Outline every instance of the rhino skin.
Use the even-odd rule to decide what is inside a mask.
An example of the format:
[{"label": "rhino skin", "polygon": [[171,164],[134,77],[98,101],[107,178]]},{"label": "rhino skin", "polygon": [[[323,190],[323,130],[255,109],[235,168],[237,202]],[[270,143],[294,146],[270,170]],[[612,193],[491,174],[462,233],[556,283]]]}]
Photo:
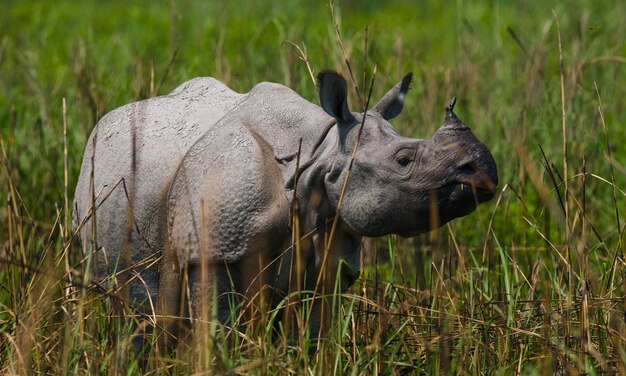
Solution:
[{"label": "rhino skin", "polygon": [[[74,220],[85,254],[93,252],[94,276],[105,285],[123,286],[127,297],[138,307],[168,316],[197,316],[216,291],[218,319],[226,323],[232,313],[231,298],[247,300],[261,299],[255,309],[274,306],[291,291],[306,290],[331,294],[337,280],[344,292],[358,276],[362,236],[373,237],[389,234],[412,236],[432,230],[457,217],[471,213],[477,205],[493,198],[498,180],[496,164],[487,147],[453,114],[454,101],[447,107],[444,123],[429,140],[401,137],[388,121],[401,113],[412,77],[410,73],[365,114],[349,112],[346,81],[336,72],[324,71],[318,75],[320,106],[310,103],[284,85],[263,82],[244,94],[234,92],[213,78],[196,78],[175,89],[171,94],[126,105],[102,117],[89,138],[75,195]],[[322,308],[311,316],[311,330],[322,330]],[[349,173],[340,209],[339,202]],[[296,233],[298,247],[292,247]],[[334,225],[333,239],[327,242]],[[358,137],[358,148],[352,159]]]}]

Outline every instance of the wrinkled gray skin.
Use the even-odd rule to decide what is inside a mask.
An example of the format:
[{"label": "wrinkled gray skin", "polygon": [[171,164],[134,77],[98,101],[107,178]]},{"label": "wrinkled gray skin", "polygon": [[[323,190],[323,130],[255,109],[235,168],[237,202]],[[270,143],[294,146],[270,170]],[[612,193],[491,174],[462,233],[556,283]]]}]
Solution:
[{"label": "wrinkled gray skin", "polygon": [[[129,296],[138,305],[153,307],[162,314],[198,316],[203,302],[210,300],[211,287],[220,293],[217,312],[221,321],[227,321],[230,311],[226,292],[236,292],[241,299],[260,299],[271,306],[295,288],[331,292],[338,272],[343,291],[353,283],[359,272],[359,254],[362,237],[393,234],[413,237],[473,211],[478,204],[492,199],[498,179],[495,161],[486,146],[453,114],[453,104],[447,109],[444,124],[429,140],[401,137],[387,121],[400,114],[411,78],[410,73],[364,115],[348,110],[346,81],[336,73],[326,71],[318,75],[321,107],[311,103],[283,85],[262,82],[245,94],[237,94],[212,78],[198,78],[187,82],[168,95],[126,105],[108,114],[100,121],[89,139],[75,196],[74,219],[85,252],[96,249],[95,271],[100,280],[133,266],[131,273],[118,273],[116,281],[119,285],[129,279]],[[351,171],[331,244],[325,245],[348,173]],[[298,259],[291,248],[293,231],[302,234]],[[292,205],[297,206],[298,228],[293,230]],[[358,149],[350,171],[351,157],[362,124]],[[95,232],[93,227],[92,202],[97,204]],[[191,312],[179,303],[189,298]],[[189,295],[183,285],[184,276],[188,276]],[[312,328],[319,328],[320,322],[312,322]],[[320,320],[320,313],[311,320]]]}]

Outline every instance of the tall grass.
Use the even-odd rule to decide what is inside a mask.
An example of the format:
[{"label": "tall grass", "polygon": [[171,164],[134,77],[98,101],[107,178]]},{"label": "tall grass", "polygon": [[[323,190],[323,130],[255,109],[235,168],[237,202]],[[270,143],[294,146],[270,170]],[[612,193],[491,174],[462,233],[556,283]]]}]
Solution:
[{"label": "tall grass", "polygon": [[[5,374],[140,373],[145,366],[155,373],[212,372],[216,373],[295,374],[568,373],[626,373],[626,266],[624,262],[626,179],[623,115],[626,62],[624,4],[580,0],[558,4],[434,2],[417,7],[411,1],[335,3],[335,25],[325,2],[166,2],[7,2],[0,17],[0,367]],[[393,122],[406,136],[427,137],[441,124],[445,103],[456,94],[458,115],[493,150],[502,184],[494,201],[434,232],[410,240],[394,236],[366,241],[361,278],[333,307],[332,327],[313,355],[305,332],[295,341],[272,334],[273,314],[239,334],[207,321],[204,335],[171,354],[152,352],[148,366],[135,353],[132,336],[142,329],[133,309],[90,280],[87,261],[73,243],[69,210],[86,138],[97,120],[109,110],[131,101],[166,93],[185,80],[199,75],[214,76],[243,93],[262,80],[285,83],[312,101],[317,101],[311,72],[333,67],[348,76],[345,55],[361,88],[377,66],[373,98],[378,98],[410,70],[416,77],[402,116]],[[337,45],[337,25],[344,46]]]}]

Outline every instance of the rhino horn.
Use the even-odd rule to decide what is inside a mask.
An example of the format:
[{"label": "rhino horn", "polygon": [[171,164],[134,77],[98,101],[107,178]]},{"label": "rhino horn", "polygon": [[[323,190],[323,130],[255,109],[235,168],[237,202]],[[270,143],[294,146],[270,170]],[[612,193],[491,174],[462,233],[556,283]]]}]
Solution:
[{"label": "rhino horn", "polygon": [[384,119],[389,120],[399,115],[403,108],[404,102],[412,80],[413,75],[410,71],[402,80],[402,81],[394,86],[372,109],[382,115]]},{"label": "rhino horn", "polygon": [[469,129],[466,125],[461,122],[453,111],[455,105],[457,100],[457,96],[454,96],[451,101],[450,105],[445,108],[446,113],[444,122],[441,128],[453,129],[458,130]]}]

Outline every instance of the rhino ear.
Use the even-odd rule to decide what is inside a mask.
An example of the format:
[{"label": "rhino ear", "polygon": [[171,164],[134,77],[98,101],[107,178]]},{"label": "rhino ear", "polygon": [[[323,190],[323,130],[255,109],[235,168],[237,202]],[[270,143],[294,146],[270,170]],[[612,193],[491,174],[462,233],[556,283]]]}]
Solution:
[{"label": "rhino ear", "polygon": [[332,71],[322,71],[317,75],[319,91],[320,103],[325,112],[336,119],[338,124],[344,124],[353,122],[355,119],[349,110],[347,102],[347,84],[344,78],[336,72]]},{"label": "rhino ear", "polygon": [[385,120],[389,120],[399,115],[403,108],[404,102],[412,80],[413,74],[409,72],[403,79],[401,82],[396,85],[390,90],[385,95],[373,108],[372,110],[381,114]]}]

